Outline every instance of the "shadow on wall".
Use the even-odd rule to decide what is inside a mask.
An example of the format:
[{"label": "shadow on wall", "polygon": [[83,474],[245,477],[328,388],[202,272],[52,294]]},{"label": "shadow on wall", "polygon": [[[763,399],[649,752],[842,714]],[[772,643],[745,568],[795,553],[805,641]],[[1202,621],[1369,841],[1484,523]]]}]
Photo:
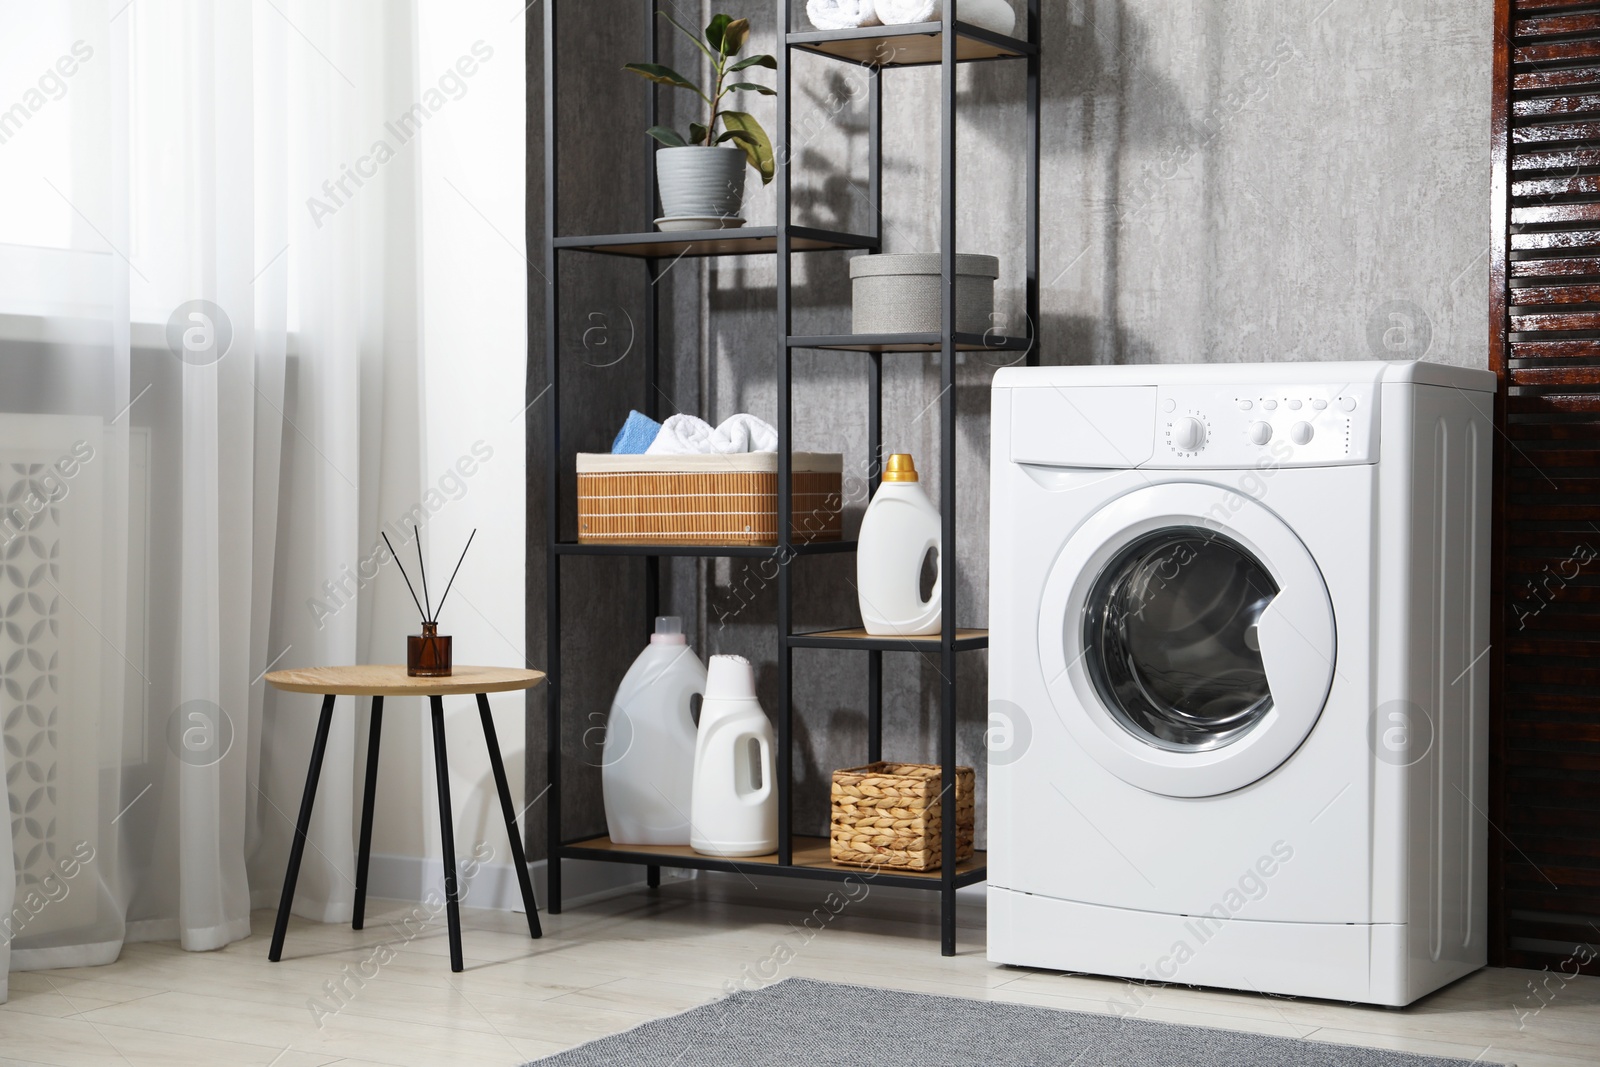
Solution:
[{"label": "shadow on wall", "polygon": [[[1041,261],[1043,363],[1108,364],[1155,362],[1173,358],[1124,324],[1124,283],[1136,263],[1147,262],[1157,229],[1172,222],[1163,215],[1180,207],[1199,216],[1184,223],[1205,230],[1199,246],[1188,244],[1192,262],[1183,262],[1184,244],[1175,242],[1161,255],[1160,269],[1177,277],[1202,278],[1210,269],[1222,216],[1215,182],[1207,179],[1218,140],[1233,113],[1259,100],[1283,57],[1269,50],[1261,59],[1269,67],[1247,82],[1250,92],[1223,83],[1224,50],[1207,44],[1227,39],[1231,16],[1211,4],[1180,14],[1158,32],[1147,20],[1154,9],[1120,0],[1083,0],[1066,5],[1048,5],[1044,14],[1043,125],[1044,190]],[[973,95],[998,107],[1007,100],[1007,73],[1000,63],[974,67]],[[1175,32],[1193,34],[1196,45],[1180,80],[1159,56]],[[999,124],[979,123],[972,136],[999,140]],[[1172,198],[1178,186],[1184,189],[1181,202]],[[1076,185],[1076,196],[1058,191]]]},{"label": "shadow on wall", "polygon": [[[1191,140],[1196,124],[1176,83],[1147,62],[1149,32],[1120,0],[1090,0],[1072,6],[1070,15],[1045,20],[1044,113],[1073,117],[1070,122],[1046,124],[1045,158],[1073,158],[1098,163],[1098,174],[1084,178],[1099,190],[1078,244],[1073,237],[1063,248],[1058,237],[1043,250],[1043,362],[1112,364],[1160,362],[1161,354],[1154,344],[1133,335],[1121,320],[1119,285],[1122,262],[1121,227],[1127,224],[1123,146],[1157,147]],[[1050,294],[1085,259],[1093,259],[1099,281],[1097,294],[1098,315],[1066,314],[1050,309]],[[1109,139],[1112,150],[1096,148]]]},{"label": "shadow on wall", "polygon": [[[1100,317],[1046,312],[1042,316],[1041,336],[1047,341],[1040,358],[1043,365],[1137,365],[1163,362],[1163,351],[1157,344],[1116,322],[1108,322]],[[1105,358],[1094,358],[1103,353]]]},{"label": "shadow on wall", "polygon": [[848,232],[870,227],[871,200],[866,183],[858,180],[848,162],[858,156],[865,158],[869,150],[870,124],[865,105],[870,81],[862,68],[835,69],[817,85],[806,79],[794,79],[802,101],[795,110],[798,114],[827,116],[834,139],[844,141],[846,163],[840,164],[822,150],[801,130],[795,138],[799,148],[795,157],[796,173],[806,175],[806,184],[795,186],[792,197],[796,220],[805,225]]}]

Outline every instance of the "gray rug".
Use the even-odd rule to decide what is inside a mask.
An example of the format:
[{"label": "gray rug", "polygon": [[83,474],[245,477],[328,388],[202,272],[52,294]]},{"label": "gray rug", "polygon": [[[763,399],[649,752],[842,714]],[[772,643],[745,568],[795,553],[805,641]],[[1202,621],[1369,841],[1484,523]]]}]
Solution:
[{"label": "gray rug", "polygon": [[836,1067],[972,1067],[1124,1067],[1494,1067],[1487,1061],[1467,1061],[1103,1015],[884,990],[790,978],[752,993],[748,991],[539,1061],[526,1067]]}]

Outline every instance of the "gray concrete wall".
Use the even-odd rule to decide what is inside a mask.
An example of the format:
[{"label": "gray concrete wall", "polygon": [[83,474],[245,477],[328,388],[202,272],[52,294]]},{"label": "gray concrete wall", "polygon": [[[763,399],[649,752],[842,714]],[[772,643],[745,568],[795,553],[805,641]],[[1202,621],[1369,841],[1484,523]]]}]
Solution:
[{"label": "gray concrete wall", "polygon": [[[1038,326],[1046,364],[1425,358],[1486,366],[1491,11],[1459,0],[1045,0],[1042,320]],[[743,410],[774,417],[773,263],[748,259],[679,263],[664,281],[670,326],[662,407],[719,419]],[[625,134],[643,126],[639,89],[614,70],[639,50],[643,3],[604,0],[563,6],[571,33],[590,36],[582,51],[564,47],[565,72],[584,104],[562,111],[579,131],[603,114],[607,141],[562,140],[568,228],[637,228],[645,147]],[[1000,256],[999,307],[1019,321],[1023,264],[1023,66],[997,62],[962,68],[960,88],[959,250]],[[855,69],[805,56],[795,70],[796,222],[840,228],[866,227],[864,94]],[[566,731],[571,738],[596,722],[641,638],[637,562],[580,562],[568,584]],[[864,759],[865,656],[801,650],[796,657],[798,828],[826,832],[828,774]],[[937,248],[937,71],[923,69],[885,74],[886,252]],[[698,651],[743,653],[762,666],[762,699],[775,705],[775,589],[736,561],[672,566],[668,599],[696,623]],[[963,625],[986,623],[988,483],[987,387],[994,361],[964,356],[958,395],[959,604]],[[798,354],[795,447],[845,453],[847,472],[866,463],[865,365],[847,352]],[[636,357],[598,370],[574,347],[563,395],[563,451],[600,449],[645,388]],[[938,471],[938,370],[932,358],[898,355],[885,362],[885,444]],[[939,666],[932,658],[891,654],[886,663],[888,757],[931,761]],[[796,257],[797,332],[838,332],[848,328],[847,259],[833,253]],[[797,626],[855,625],[848,557],[796,561]],[[564,277],[575,337],[595,302],[641,315],[646,289],[634,265],[574,265]],[[962,657],[961,759],[979,767],[981,827],[984,656]],[[567,832],[603,831],[596,775],[574,748]],[[530,544],[530,650],[543,648],[543,549]],[[542,530],[542,424],[530,439],[530,531]],[[773,41],[770,5],[717,3],[756,22],[759,48]],[[538,40],[530,51],[530,116],[540,115]],[[771,190],[752,197],[751,221],[771,222]],[[529,758],[543,751],[542,719],[530,720]],[[713,6],[678,0],[701,24]],[[936,477],[925,478],[935,502],[950,499]],[[530,797],[543,788],[541,768],[529,768]],[[542,324],[542,289],[534,278],[535,321]],[[530,399],[542,389],[542,365],[530,377]],[[758,99],[749,109],[770,118],[770,102]],[[535,164],[543,130],[529,134]],[[543,237],[531,209],[533,249]],[[542,331],[529,348],[542,358]],[[529,197],[543,194],[535,171]]]}]

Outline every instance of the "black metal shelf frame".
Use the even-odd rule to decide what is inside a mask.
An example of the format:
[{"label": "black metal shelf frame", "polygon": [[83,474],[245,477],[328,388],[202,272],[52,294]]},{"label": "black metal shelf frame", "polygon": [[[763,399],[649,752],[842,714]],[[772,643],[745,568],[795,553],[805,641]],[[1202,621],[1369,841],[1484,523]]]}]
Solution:
[{"label": "black metal shelf frame", "polygon": [[789,47],[847,62],[871,67],[888,68],[937,65],[943,61],[941,36],[953,32],[958,63],[1025,58],[1038,56],[1037,36],[1024,40],[996,33],[966,22],[941,20],[933,22],[892,26],[880,26],[850,30],[790,32],[786,37]]},{"label": "black metal shelf frame", "polygon": [[[905,874],[838,865],[795,864],[785,867],[759,859],[743,859],[677,852],[669,855],[643,847],[618,847],[596,848],[579,839],[563,843],[562,850],[565,857],[635,865],[653,865],[754,875],[775,875],[831,881],[859,880],[902,888],[923,889],[938,888],[938,880],[925,874]],[[976,884],[985,880],[984,868],[959,871],[955,877],[958,887]]]},{"label": "black metal shelf frame", "polygon": [[813,542],[796,542],[786,546],[726,545],[703,544],[555,542],[555,552],[562,555],[582,556],[685,557],[727,558],[769,558],[791,555],[797,556],[855,552],[856,541],[817,541]]},{"label": "black metal shelf frame", "polygon": [[[949,8],[939,23],[818,33],[790,31],[795,0],[775,0],[781,45],[776,49],[776,225],[709,231],[559,237],[557,191],[557,0],[544,4],[544,202],[545,372],[551,399],[547,423],[547,637],[548,911],[561,912],[561,861],[583,859],[645,865],[649,885],[658,885],[661,866],[836,880],[851,875],[847,869],[795,861],[792,788],[794,649],[862,650],[868,658],[868,759],[882,759],[883,654],[909,651],[938,659],[941,681],[938,750],[945,781],[954,781],[956,764],[957,654],[987,647],[987,633],[957,629],[956,476],[956,365],[959,351],[1015,351],[1030,365],[1038,360],[1042,0],[1026,0],[1026,39],[998,35],[953,19]],[[779,702],[776,711],[780,847],[775,861],[738,861],[645,849],[597,848],[565,837],[561,785],[561,563],[566,556],[642,556],[647,571],[642,634],[659,611],[662,556],[777,558]],[[663,261],[685,256],[775,255],[777,276],[778,546],[746,546],[589,544],[561,541],[560,302],[559,256],[568,251],[633,257],[645,264],[650,293],[641,330],[647,381],[658,381],[659,280]],[[796,543],[792,538],[793,352],[808,349],[854,351],[867,354],[870,490],[878,490],[883,456],[882,357],[888,353],[937,354],[941,368],[940,437],[942,633],[934,638],[909,639],[794,631],[793,557],[854,551],[854,542]],[[940,67],[940,244],[943,291],[941,330],[929,334],[794,336],[791,255],[836,250],[880,251],[883,237],[883,72],[918,65]],[[964,334],[955,331],[957,69],[961,62],[1016,59],[1026,64],[1025,301],[1030,337]],[[791,100],[795,54],[810,54],[862,65],[870,72],[868,187],[872,233],[844,234],[793,224],[790,158]],[[942,954],[956,952],[956,889],[985,880],[986,870],[946,862],[937,876],[878,874],[876,882],[939,892]],[[942,794],[942,855],[957,854],[954,789]],[[647,0],[645,52],[653,62],[660,52],[659,28]],[[643,161],[653,179],[649,218],[655,218],[653,143]],[[649,125],[658,121],[658,103],[652,86],[648,105]],[[642,401],[645,415],[658,414],[655,389]]]}]

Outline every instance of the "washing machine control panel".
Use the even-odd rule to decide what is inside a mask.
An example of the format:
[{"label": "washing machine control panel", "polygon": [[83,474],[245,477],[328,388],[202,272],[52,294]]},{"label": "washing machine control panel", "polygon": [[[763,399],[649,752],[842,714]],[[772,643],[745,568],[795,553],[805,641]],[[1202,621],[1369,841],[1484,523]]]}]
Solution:
[{"label": "washing machine control panel", "polygon": [[1228,468],[1267,466],[1312,466],[1375,462],[1378,457],[1378,391],[1372,384],[1299,385],[1282,387],[1270,385],[1255,387],[1177,385],[1157,389],[1156,449],[1145,467]]}]

